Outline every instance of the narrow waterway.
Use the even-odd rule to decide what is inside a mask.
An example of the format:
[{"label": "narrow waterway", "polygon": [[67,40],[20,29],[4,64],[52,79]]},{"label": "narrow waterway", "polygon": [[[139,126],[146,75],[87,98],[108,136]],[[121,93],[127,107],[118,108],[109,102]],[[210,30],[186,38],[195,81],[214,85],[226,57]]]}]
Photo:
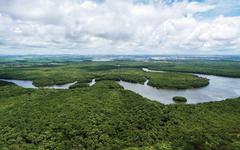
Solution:
[{"label": "narrow waterway", "polygon": [[[175,96],[183,96],[187,98],[188,102],[187,103],[191,104],[207,102],[212,101],[219,101],[223,100],[227,98],[235,98],[240,96],[240,78],[235,78],[223,77],[210,75],[194,74],[201,77],[208,78],[210,83],[208,86],[200,88],[192,89],[181,90],[163,89],[159,89],[152,87],[148,85],[149,80],[145,79],[147,80],[142,84],[131,83],[123,81],[118,82],[122,87],[123,85],[124,89],[130,90],[143,96],[149,99],[158,101],[165,104],[169,104],[174,103],[172,99]],[[22,80],[18,80],[0,79],[0,80],[13,83],[21,87],[26,88],[31,88],[35,89],[39,87],[34,86],[32,81]],[[74,83],[70,83],[62,85],[57,85],[42,87],[40,88],[61,89],[68,89],[73,85],[77,83],[78,82],[72,82]],[[146,68],[143,68],[143,71],[148,72],[153,72],[160,73],[164,71],[160,71],[150,70]],[[97,80],[93,79],[92,80],[89,84],[89,86],[94,86],[92,85],[96,84],[96,81]]]},{"label": "narrow waterway", "polygon": [[92,79],[92,80],[89,84],[90,87],[96,84],[96,80],[94,79]]},{"label": "narrow waterway", "polygon": [[[33,85],[33,81],[23,80],[18,80],[4,79],[0,79],[0,81],[3,81],[13,83],[21,87],[26,88],[31,88],[36,89],[41,87],[37,87]],[[40,88],[53,89],[68,89],[73,85],[77,83],[77,81],[76,81],[72,83],[69,83],[61,85],[55,85],[42,87]],[[96,84],[96,80],[95,79],[91,79],[93,80],[89,83],[88,82],[89,86],[92,86]]]},{"label": "narrow waterway", "polygon": [[[0,79],[0,81],[3,81],[13,83],[21,87],[26,88],[31,88],[36,89],[40,87],[37,87],[33,85],[33,81],[23,80],[18,80],[4,79]],[[52,89],[68,89],[73,85],[77,83],[77,80],[76,82],[64,84],[62,85],[55,85],[42,87],[40,88]]]}]

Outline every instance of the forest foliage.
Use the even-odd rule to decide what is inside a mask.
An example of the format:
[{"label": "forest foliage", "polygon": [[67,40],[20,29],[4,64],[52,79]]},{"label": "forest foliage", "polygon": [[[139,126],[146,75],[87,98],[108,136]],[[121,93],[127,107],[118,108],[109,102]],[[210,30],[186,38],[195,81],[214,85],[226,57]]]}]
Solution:
[{"label": "forest foliage", "polygon": [[[25,89],[6,82],[0,81],[0,149],[11,149],[15,150],[22,149],[80,149],[119,150],[123,149],[132,150],[145,150],[164,149],[173,150],[177,149],[192,150],[198,149],[201,150],[210,149],[215,150],[236,149],[240,149],[240,98],[233,99],[229,99],[219,102],[213,102],[198,104],[168,105],[164,105],[158,102],[149,100],[139,95],[124,89],[114,81],[119,80],[124,80],[139,83],[143,83],[147,77],[150,81],[149,84],[161,88],[193,88],[206,85],[206,80],[189,74],[169,72],[165,73],[147,73],[141,70],[142,66],[154,69],[167,68],[174,68],[178,71],[173,65],[186,65],[179,62],[138,62],[112,61],[114,62],[83,62],[79,63],[71,62],[57,62],[60,64],[43,64],[23,62],[16,65],[5,63],[0,64],[0,78],[24,79],[33,80],[35,85],[41,86],[46,85],[68,83],[75,81],[80,82],[69,90],[43,89]],[[97,83],[91,87],[86,84],[96,77]],[[220,63],[219,71],[224,65]],[[233,76],[238,75],[238,69]],[[194,70],[192,65],[192,68],[186,71]],[[210,64],[206,69],[211,68]],[[204,85],[197,82],[204,82]],[[211,67],[215,68],[215,63]],[[228,75],[231,73],[227,73],[223,75]]]}]

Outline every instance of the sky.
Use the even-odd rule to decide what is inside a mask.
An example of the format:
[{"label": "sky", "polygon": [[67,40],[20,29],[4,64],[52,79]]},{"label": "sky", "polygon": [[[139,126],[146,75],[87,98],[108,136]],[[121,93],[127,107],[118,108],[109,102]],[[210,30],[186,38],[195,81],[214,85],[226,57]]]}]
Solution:
[{"label": "sky", "polygon": [[120,54],[124,55],[139,54],[174,54],[179,55],[183,54],[204,55],[223,55],[227,54],[240,55],[240,0],[0,0],[0,54],[8,55],[31,54],[78,54],[82,55],[97,54]]}]

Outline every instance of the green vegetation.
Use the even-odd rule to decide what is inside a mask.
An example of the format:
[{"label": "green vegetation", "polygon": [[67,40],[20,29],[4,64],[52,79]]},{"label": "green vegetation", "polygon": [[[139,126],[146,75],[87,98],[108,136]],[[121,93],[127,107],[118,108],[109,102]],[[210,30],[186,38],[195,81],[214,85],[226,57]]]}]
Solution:
[{"label": "green vegetation", "polygon": [[131,61],[129,66],[121,65],[121,68],[116,65],[120,62],[110,62],[114,65],[110,65],[106,62],[84,62],[78,63],[67,64],[59,66],[43,66],[13,67],[0,67],[0,78],[13,79],[32,80],[34,85],[39,87],[53,85],[57,84],[57,85],[79,81],[78,87],[80,83],[85,84],[90,82],[94,77],[97,81],[108,80],[112,80],[117,81],[122,80],[135,83],[139,83],[143,84],[146,79],[149,79],[149,85],[159,88],[177,89],[181,89],[196,88],[205,86],[209,84],[208,79],[203,78],[192,75],[191,74],[175,73],[168,72],[164,73],[148,73],[141,70],[141,65],[131,64]]},{"label": "green vegetation", "polygon": [[[14,61],[0,63],[0,78],[24,79],[33,80],[35,85],[39,86],[68,83],[76,81],[79,82],[68,90],[42,89],[25,89],[6,82],[0,81],[0,149],[9,149],[13,150],[24,149],[78,149],[123,150],[121,149],[132,150],[165,149],[169,150],[222,149],[240,149],[240,98],[224,100],[226,101],[205,103],[193,105],[164,105],[158,102],[151,101],[121,87],[114,81],[122,80],[139,83],[143,83],[147,79],[149,79],[149,84],[159,88],[194,88],[204,86],[208,84],[208,80],[189,74],[168,72],[166,73],[146,73],[141,70],[142,67],[147,67],[151,69],[165,70],[174,71],[188,71],[193,70],[195,64],[201,65],[198,61],[192,65],[188,62],[138,62],[124,61],[102,62],[64,62],[60,60],[56,60],[53,62],[46,60],[46,62],[39,61],[33,62],[24,61],[18,62],[14,65]],[[220,71],[232,64],[236,68],[226,69],[222,75],[226,75],[239,76],[238,63],[225,62],[226,64],[220,63],[218,67],[216,63],[205,65],[206,70],[212,70],[208,68],[216,68]],[[94,77],[97,81],[97,84],[91,87],[87,85]],[[200,71],[204,72],[204,63],[201,69],[195,68],[196,72]],[[185,70],[178,69],[187,66],[192,66]]]},{"label": "green vegetation", "polygon": [[173,101],[178,102],[187,102],[187,99],[185,97],[179,96],[175,96],[174,98],[173,96]]},{"label": "green vegetation", "polygon": [[70,85],[70,89],[79,88],[84,87],[88,87],[90,85],[87,83],[83,83],[77,82],[77,83],[71,86]]},{"label": "green vegetation", "polygon": [[2,86],[11,85],[11,83],[3,81],[0,80],[0,88]]},{"label": "green vegetation", "polygon": [[176,61],[160,62],[156,62],[146,65],[147,66],[151,69],[167,71],[179,72],[192,73],[208,74],[221,76],[232,77],[240,77],[240,62],[238,61],[215,61],[197,60],[188,60],[184,61]]},{"label": "green vegetation", "polygon": [[147,78],[149,79],[149,83],[148,84],[154,87],[166,89],[186,89],[202,87],[206,86],[209,84],[209,80],[205,78],[199,77],[189,74],[175,73],[171,72],[168,72],[164,73],[147,73],[146,79]]},{"label": "green vegetation", "polygon": [[240,118],[240,99],[226,100],[226,101],[193,105],[163,105],[159,103],[145,99],[138,95],[125,90],[116,83],[111,81],[102,81],[91,87],[83,87],[70,90],[59,90],[41,89],[37,90],[25,89],[12,85],[0,86],[0,149],[81,149],[122,149],[134,147],[144,149],[164,147],[171,149],[238,149],[240,145],[239,140],[240,126],[239,128]]}]

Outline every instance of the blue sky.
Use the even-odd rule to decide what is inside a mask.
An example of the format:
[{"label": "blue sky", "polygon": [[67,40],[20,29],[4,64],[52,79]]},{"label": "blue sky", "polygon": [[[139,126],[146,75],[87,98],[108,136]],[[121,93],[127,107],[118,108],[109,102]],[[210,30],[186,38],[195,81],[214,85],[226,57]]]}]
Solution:
[{"label": "blue sky", "polygon": [[212,16],[222,15],[227,16],[239,16],[240,14],[240,1],[238,0],[205,0],[207,1],[202,1],[203,3],[207,3],[212,5],[216,5],[216,8],[213,10],[209,12]]},{"label": "blue sky", "polygon": [[[187,2],[196,2],[208,4],[212,5],[216,5],[216,8],[210,11],[206,12],[206,14],[204,14],[204,17],[208,17],[208,15],[212,17],[215,17],[219,15],[230,16],[240,16],[240,1],[238,0],[190,0]],[[166,3],[170,5],[175,3],[178,2],[182,2],[185,0],[165,0]],[[155,0],[134,0],[137,2],[149,3]]]},{"label": "blue sky", "polygon": [[0,54],[197,54],[210,54],[240,54],[240,0],[34,0],[0,0]]}]

